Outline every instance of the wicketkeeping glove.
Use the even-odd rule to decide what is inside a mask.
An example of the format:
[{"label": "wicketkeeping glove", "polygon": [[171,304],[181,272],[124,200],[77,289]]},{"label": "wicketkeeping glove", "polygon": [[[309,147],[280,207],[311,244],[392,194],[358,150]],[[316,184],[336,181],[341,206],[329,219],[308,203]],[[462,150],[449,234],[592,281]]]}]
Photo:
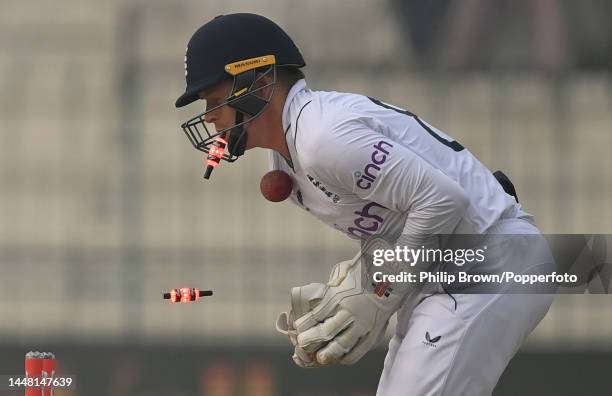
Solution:
[{"label": "wicketkeeping glove", "polygon": [[[372,241],[352,260],[341,262],[334,267],[328,285],[312,284],[292,289],[292,311],[288,316],[288,333],[295,346],[294,362],[303,367],[315,367],[334,363],[351,364],[355,363],[377,344],[384,334],[390,317],[401,307],[410,289],[409,284],[395,283],[372,284],[371,252],[375,249],[388,249],[389,245],[383,240],[377,239]],[[374,269],[386,274],[397,274],[400,269],[393,263]]]},{"label": "wicketkeeping glove", "polygon": [[291,304],[292,308],[289,313],[283,312],[278,316],[276,326],[277,331],[288,336],[291,342],[294,346],[294,353],[292,357],[295,363],[302,368],[312,368],[319,367],[314,353],[310,353],[297,346],[297,332],[294,326],[295,318],[302,316],[314,308],[315,305],[319,303],[324,294],[327,285],[322,283],[312,283],[305,286],[292,288]]}]

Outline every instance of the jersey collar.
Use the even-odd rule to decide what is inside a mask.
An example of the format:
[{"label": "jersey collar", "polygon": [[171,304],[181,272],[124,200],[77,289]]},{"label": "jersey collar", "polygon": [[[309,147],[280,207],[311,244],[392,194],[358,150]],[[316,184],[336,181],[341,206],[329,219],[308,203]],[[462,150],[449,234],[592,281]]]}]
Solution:
[{"label": "jersey collar", "polygon": [[300,79],[293,85],[287,95],[284,105],[282,116],[283,130],[287,131],[290,123],[289,112],[290,106],[293,99],[297,93],[305,89],[306,89],[306,83],[305,79]]}]

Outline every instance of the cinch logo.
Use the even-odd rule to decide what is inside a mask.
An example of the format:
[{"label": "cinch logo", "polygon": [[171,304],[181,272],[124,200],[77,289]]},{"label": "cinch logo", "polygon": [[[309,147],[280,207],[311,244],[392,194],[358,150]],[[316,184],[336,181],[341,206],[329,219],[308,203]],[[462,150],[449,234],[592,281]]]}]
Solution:
[{"label": "cinch logo", "polygon": [[358,178],[356,184],[361,189],[369,189],[377,177],[382,165],[387,161],[387,157],[390,153],[385,148],[385,144],[389,147],[393,147],[393,145],[386,141],[382,140],[373,146],[374,150],[371,155],[371,163],[367,164],[362,172],[357,171],[354,176]]},{"label": "cinch logo", "polygon": [[426,332],[425,337],[426,341],[423,341],[423,344],[435,348],[437,347],[436,343],[441,339],[441,336],[436,336],[438,337],[431,338],[429,332]]},{"label": "cinch logo", "polygon": [[355,211],[354,214],[360,216],[354,220],[354,227],[352,226],[347,229],[347,233],[351,236],[357,239],[366,239],[370,237],[378,231],[384,221],[383,217],[372,213],[372,208],[377,207],[385,209],[385,207],[374,202],[370,202],[363,207],[360,211]]}]

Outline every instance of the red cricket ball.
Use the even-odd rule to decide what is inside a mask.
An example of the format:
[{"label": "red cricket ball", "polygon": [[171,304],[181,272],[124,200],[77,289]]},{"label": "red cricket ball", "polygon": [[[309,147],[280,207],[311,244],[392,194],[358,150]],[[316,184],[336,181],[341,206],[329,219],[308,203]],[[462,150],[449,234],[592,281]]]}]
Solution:
[{"label": "red cricket ball", "polygon": [[282,170],[274,170],[265,174],[262,178],[260,184],[260,189],[263,196],[268,200],[272,202],[280,202],[288,198],[292,191],[293,186],[293,182],[290,176]]}]

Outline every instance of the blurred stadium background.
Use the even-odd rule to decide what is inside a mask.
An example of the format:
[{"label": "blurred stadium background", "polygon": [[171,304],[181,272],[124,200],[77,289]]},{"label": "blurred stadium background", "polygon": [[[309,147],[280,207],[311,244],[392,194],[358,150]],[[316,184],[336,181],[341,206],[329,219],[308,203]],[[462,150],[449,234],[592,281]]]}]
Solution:
[{"label": "blurred stadium background", "polygon": [[[62,371],[77,375],[78,388],[59,395],[175,395],[373,395],[386,348],[384,344],[356,366],[306,372],[293,367],[288,342],[273,331],[277,313],[286,309],[290,287],[327,278],[331,264],[351,256],[355,247],[342,236],[287,204],[270,204],[259,195],[259,180],[268,166],[265,153],[250,153],[235,165],[219,167],[209,182],[203,181],[203,158],[191,148],[178,125],[202,109],[196,105],[177,111],[172,104],[184,88],[183,59],[186,42],[200,24],[221,13],[244,11],[263,13],[284,27],[300,47],[309,65],[305,70],[311,88],[364,93],[407,108],[458,139],[492,169],[502,169],[513,179],[523,206],[536,217],[543,231],[550,233],[612,233],[612,163],[611,4],[604,0],[452,1],[255,0],[111,0],[100,2],[77,0],[5,0],[0,3],[0,164],[0,374],[21,373],[25,351],[37,349],[55,351]],[[612,361],[612,299],[609,295],[561,295],[504,375],[495,394],[611,394],[610,369]],[[181,285],[213,289],[216,296],[196,304],[174,306],[161,300],[161,292]]]}]

